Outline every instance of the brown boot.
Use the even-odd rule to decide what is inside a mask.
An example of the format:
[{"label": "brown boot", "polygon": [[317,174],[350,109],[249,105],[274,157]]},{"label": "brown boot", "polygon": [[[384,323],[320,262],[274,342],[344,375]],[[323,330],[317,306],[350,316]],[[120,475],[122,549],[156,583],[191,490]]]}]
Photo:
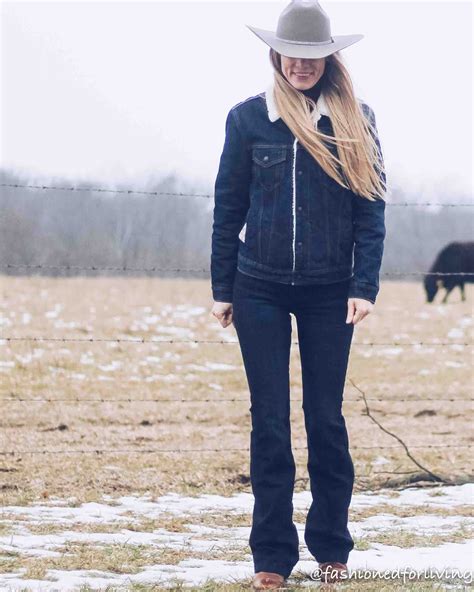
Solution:
[{"label": "brown boot", "polygon": [[324,562],[318,564],[321,571],[321,582],[328,583],[343,582],[347,581],[348,577],[347,565],[343,563],[339,562]]},{"label": "brown boot", "polygon": [[266,572],[262,571],[255,574],[254,578],[252,583],[254,590],[262,590],[277,589],[285,585],[285,580],[284,576],[276,573],[270,572]]}]

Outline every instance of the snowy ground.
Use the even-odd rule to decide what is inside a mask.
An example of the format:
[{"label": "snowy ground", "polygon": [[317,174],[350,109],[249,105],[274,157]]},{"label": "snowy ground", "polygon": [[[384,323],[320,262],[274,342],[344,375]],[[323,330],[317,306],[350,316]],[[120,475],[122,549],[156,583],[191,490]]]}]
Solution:
[{"label": "snowy ground", "polygon": [[[214,495],[186,497],[171,493],[154,500],[136,497],[105,498],[103,503],[89,503],[74,507],[73,500],[54,500],[36,505],[3,507],[0,517],[0,525],[14,529],[0,539],[0,561],[9,552],[29,556],[51,557],[59,555],[57,548],[68,542],[85,542],[98,546],[109,543],[143,544],[195,552],[200,558],[188,558],[174,565],[150,565],[136,573],[127,574],[93,570],[73,571],[48,570],[46,579],[25,579],[22,570],[11,573],[0,573],[0,590],[72,591],[87,583],[92,588],[104,588],[108,585],[127,587],[131,582],[170,585],[180,580],[187,584],[198,585],[210,578],[221,582],[245,579],[253,575],[253,564],[248,545],[249,527],[211,527],[193,523],[204,513],[219,513],[223,516],[251,514],[254,496],[244,493],[228,498]],[[373,494],[354,494],[351,509],[364,509],[381,505],[407,510],[410,517],[402,517],[385,511],[348,525],[352,536],[363,541],[368,535],[393,533],[394,541],[401,532],[429,537],[434,534],[448,534],[466,527],[471,528],[474,518],[453,513],[454,508],[473,504],[474,484],[460,486],[412,489],[397,492],[386,490]],[[426,569],[457,569],[464,574],[473,570],[473,539],[425,547],[401,546],[370,543],[367,550],[352,550],[348,565],[350,570],[368,569],[376,571],[412,568],[418,571]],[[183,532],[160,529],[144,532],[123,529],[116,532],[106,532],[105,526],[159,517],[166,514],[186,519],[186,527]],[[308,573],[308,584],[314,584],[309,575],[317,566],[304,544],[304,524],[296,522],[300,538],[300,561],[295,569]],[[239,550],[245,560],[212,559],[211,553],[217,549]],[[294,495],[294,510],[306,511],[311,501],[310,491]],[[35,524],[61,526],[47,534],[33,534],[28,530]],[[80,532],[79,527],[87,524],[100,525],[97,532]],[[210,553],[209,559],[202,559],[202,553]],[[448,516],[439,510],[446,509]]]}]

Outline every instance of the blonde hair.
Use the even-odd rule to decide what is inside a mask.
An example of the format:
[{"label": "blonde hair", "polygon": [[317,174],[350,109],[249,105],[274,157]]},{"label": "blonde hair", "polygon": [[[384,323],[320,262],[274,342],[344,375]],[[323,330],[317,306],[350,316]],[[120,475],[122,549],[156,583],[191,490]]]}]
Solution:
[{"label": "blonde hair", "polygon": [[[274,69],[274,101],[281,117],[291,131],[327,174],[342,186],[372,201],[376,198],[383,198],[386,188],[382,157],[376,142],[377,132],[373,112],[369,107],[369,118],[365,115],[359,102],[355,96],[352,82],[349,73],[337,51],[325,58],[325,70],[319,82],[330,114],[334,137],[323,133],[317,130],[311,115],[310,107],[315,108],[315,102],[288,82],[281,69],[281,55],[271,48],[270,53],[270,60]],[[335,145],[335,151],[331,151],[324,143]]]}]

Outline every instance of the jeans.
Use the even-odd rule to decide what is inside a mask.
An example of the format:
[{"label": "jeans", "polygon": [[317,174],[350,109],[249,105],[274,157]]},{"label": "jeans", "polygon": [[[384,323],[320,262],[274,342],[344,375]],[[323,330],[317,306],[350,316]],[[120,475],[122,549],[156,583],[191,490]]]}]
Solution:
[{"label": "jeans", "polygon": [[342,408],[344,386],[354,325],[345,323],[350,280],[328,284],[294,285],[265,280],[236,271],[233,295],[233,320],[240,346],[251,398],[250,476],[254,502],[252,526],[249,541],[256,573],[260,571],[275,572],[288,577],[299,559],[299,543],[297,529],[292,519],[295,466],[291,445],[290,412],[290,384],[291,312],[296,316],[302,372],[303,406],[308,449],[307,469],[309,474],[312,500],[307,516],[304,536],[308,549],[318,562],[335,561],[346,563],[354,542],[348,530],[348,513],[354,482],[354,467],[349,450],[349,440]]}]

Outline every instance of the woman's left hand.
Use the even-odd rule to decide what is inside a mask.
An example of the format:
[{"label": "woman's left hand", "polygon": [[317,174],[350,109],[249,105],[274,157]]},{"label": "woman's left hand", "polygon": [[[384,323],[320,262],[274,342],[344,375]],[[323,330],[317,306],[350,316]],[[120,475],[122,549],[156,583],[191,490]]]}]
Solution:
[{"label": "woman's left hand", "polygon": [[356,324],[372,312],[373,307],[373,303],[367,300],[358,298],[348,298],[348,312],[346,320],[346,323],[351,323]]}]

